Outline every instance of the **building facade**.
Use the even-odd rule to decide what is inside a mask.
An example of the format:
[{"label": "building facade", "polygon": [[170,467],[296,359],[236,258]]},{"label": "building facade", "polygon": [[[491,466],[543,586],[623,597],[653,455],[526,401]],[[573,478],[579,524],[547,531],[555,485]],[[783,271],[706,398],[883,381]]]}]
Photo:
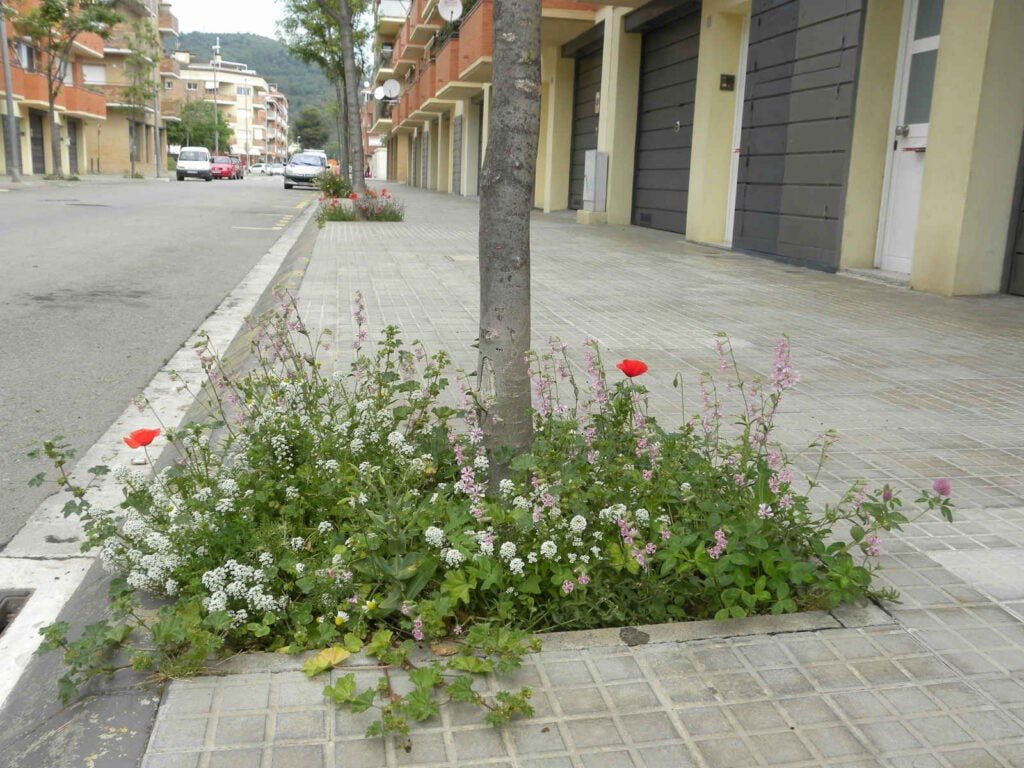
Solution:
[{"label": "building facade", "polygon": [[[34,41],[19,34],[12,20],[6,22],[9,43],[15,127],[19,139],[13,153],[18,168],[24,175],[42,175],[54,172],[51,143],[46,60]],[[88,84],[88,71],[104,59],[104,41],[96,35],[83,34],[78,37],[68,65],[64,83],[56,101],[58,129],[61,133],[62,166],[66,173],[77,174],[88,170],[90,147],[86,129],[104,123],[107,118],[107,107],[103,95]],[[8,173],[6,134],[0,136],[0,174]],[[13,5],[16,11],[25,12],[39,4],[34,0],[24,0]],[[6,94],[0,77],[0,114],[6,114]]]},{"label": "building facade", "polygon": [[[945,296],[1024,292],[1024,47],[1024,3],[1013,0],[622,0],[605,3],[543,0],[541,120],[534,203],[545,211],[576,209],[580,223],[634,225],[675,232],[691,240],[828,271],[855,270]],[[413,0],[407,15],[401,3],[383,1],[378,8],[375,85],[394,78],[402,86],[397,98],[376,101],[367,116],[387,151],[387,178],[454,194],[475,195],[488,132],[493,0],[468,2],[455,25],[440,20],[436,0]],[[586,167],[587,150],[598,150],[607,160],[607,176]],[[604,201],[589,199],[595,180],[607,182]]]},{"label": "building facade", "polygon": [[217,46],[212,60],[204,63],[193,61],[190,52],[179,51],[173,56],[178,70],[173,78],[166,78],[164,87],[165,114],[178,114],[181,107],[190,102],[199,100],[215,103],[221,116],[231,129],[232,137],[229,146],[219,147],[220,152],[245,158],[248,164],[269,160],[282,160],[287,153],[288,119],[288,104],[286,96],[245,64],[223,60]]},{"label": "building facade", "polygon": [[[165,146],[160,101],[164,66],[162,52],[173,48],[178,35],[178,21],[171,12],[169,3],[161,3],[156,0],[117,0],[115,7],[122,19],[104,45],[102,61],[86,67],[86,84],[101,91],[107,106],[107,122],[88,125],[86,133],[91,150],[87,172],[128,174],[133,168],[137,174],[151,175],[164,165]],[[132,64],[133,51],[142,49],[149,41],[156,44],[150,52],[156,58],[146,73],[154,96],[141,102],[132,95],[133,82],[138,76]]]}]

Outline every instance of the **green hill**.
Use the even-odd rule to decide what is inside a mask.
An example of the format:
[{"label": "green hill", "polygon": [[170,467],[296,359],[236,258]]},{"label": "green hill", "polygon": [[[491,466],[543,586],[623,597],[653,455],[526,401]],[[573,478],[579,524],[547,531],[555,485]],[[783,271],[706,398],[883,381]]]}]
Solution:
[{"label": "green hill", "polygon": [[289,99],[289,113],[292,120],[307,106],[316,106],[323,111],[334,101],[333,90],[320,70],[304,63],[294,56],[277,40],[249,33],[226,33],[220,34],[196,32],[189,32],[180,34],[179,47],[192,53],[195,61],[209,61],[216,38],[220,37],[221,53],[224,60],[244,63],[264,77],[270,83],[275,84]]}]

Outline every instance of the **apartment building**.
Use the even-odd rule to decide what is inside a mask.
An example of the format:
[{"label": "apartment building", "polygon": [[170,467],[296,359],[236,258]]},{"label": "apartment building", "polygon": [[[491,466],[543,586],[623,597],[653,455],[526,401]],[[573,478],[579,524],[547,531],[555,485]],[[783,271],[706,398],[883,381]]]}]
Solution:
[{"label": "apartment building", "polygon": [[[1016,0],[619,0],[606,2],[543,0],[541,129],[534,201],[544,211],[576,209],[579,223],[643,226],[764,257],[829,271],[853,270],[942,295],[1024,294],[1024,47],[1024,4]],[[489,129],[493,0],[466,1],[461,19],[450,25],[439,19],[436,0],[413,0],[408,11],[384,0],[378,9],[375,85],[393,77],[402,85],[398,99],[375,102],[370,123],[388,150],[388,178],[455,194],[475,195]],[[607,160],[607,174],[598,180],[587,173],[587,150],[598,150]],[[593,181],[606,181],[605,200],[587,200]]]},{"label": "apartment building", "polygon": [[[46,64],[44,57],[32,40],[19,35],[11,20],[6,20],[7,32],[10,46],[11,75],[15,125],[19,140],[12,153],[22,174],[39,175],[53,172]],[[61,133],[62,166],[66,172],[75,174],[87,171],[91,148],[87,138],[87,127],[103,124],[107,117],[107,107],[104,97],[88,86],[87,72],[104,58],[104,42],[96,35],[82,34],[78,38],[68,65],[65,83],[56,101],[58,126]],[[7,174],[5,135],[0,135],[0,174]],[[24,0],[13,4],[15,10],[25,12],[38,5],[37,0]],[[6,94],[0,77],[0,114],[6,114]]]},{"label": "apartment building", "polygon": [[157,171],[157,162],[164,156],[163,125],[158,104],[164,64],[157,60],[150,75],[156,95],[143,104],[135,103],[129,92],[134,76],[130,59],[134,50],[142,50],[143,39],[149,36],[159,44],[153,54],[160,57],[160,51],[173,50],[178,34],[178,23],[170,9],[170,3],[161,3],[156,0],[117,0],[114,7],[123,19],[104,43],[102,60],[85,68],[86,84],[102,93],[107,105],[108,117],[106,123],[92,123],[86,128],[87,141],[91,149],[87,171],[98,173],[127,173],[134,167],[137,174],[152,175]]},{"label": "apartment building", "polygon": [[284,93],[279,91],[276,85],[271,83],[268,87],[266,98],[266,156],[269,161],[283,162],[287,160],[289,144],[289,123],[288,100]]},{"label": "apartment building", "polygon": [[243,63],[229,61],[222,59],[219,45],[214,47],[214,56],[208,63],[194,61],[191,52],[177,51],[174,56],[177,71],[173,77],[168,76],[164,83],[165,114],[177,115],[182,105],[199,100],[214,103],[233,133],[230,145],[219,148],[222,153],[236,155],[252,163],[268,160],[282,160],[287,155],[288,133],[288,102],[286,96],[263,77]]}]

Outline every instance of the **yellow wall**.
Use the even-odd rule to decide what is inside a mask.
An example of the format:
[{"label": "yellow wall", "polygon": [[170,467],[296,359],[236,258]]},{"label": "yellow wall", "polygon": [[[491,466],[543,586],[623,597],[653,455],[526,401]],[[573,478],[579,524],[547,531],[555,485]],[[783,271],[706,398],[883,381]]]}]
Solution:
[{"label": "yellow wall", "polygon": [[889,0],[889,2],[872,2],[867,4],[856,99],[840,256],[840,266],[846,268],[872,268],[875,262],[881,201],[883,192],[886,161],[890,153],[893,138],[890,134],[893,92],[898,60],[903,11],[903,0]]},{"label": "yellow wall", "polygon": [[994,293],[1000,289],[1024,119],[1024,50],[1019,43],[1024,36],[1024,4],[1007,0],[946,0],[942,25],[915,251],[910,281],[913,288],[949,295]]},{"label": "yellow wall", "polygon": [[732,239],[725,231],[729,194],[733,137],[737,92],[720,90],[720,74],[739,75],[740,44],[744,24],[750,13],[750,3],[743,0],[704,0],[699,51],[689,187],[690,191],[687,207],[686,238],[715,244]]},{"label": "yellow wall", "polygon": [[607,214],[593,214],[583,211],[576,212],[578,221],[589,223],[607,222],[614,224],[629,224],[631,220],[638,98],[642,35],[624,32],[624,17],[632,9],[606,8],[598,12],[596,20],[605,22],[601,91],[601,109],[598,120],[598,150],[607,152],[609,156]]},{"label": "yellow wall", "polygon": [[446,112],[442,112],[439,119],[438,128],[437,192],[451,192],[451,156],[452,152],[451,139],[452,135],[450,114]]},{"label": "yellow wall", "polygon": [[[571,160],[575,61],[560,56],[560,46],[545,47],[542,57],[542,76],[548,100],[547,110],[542,114],[541,131],[543,150],[538,156],[538,168],[539,206],[546,212],[567,209]],[[540,174],[541,166],[544,172]]]},{"label": "yellow wall", "polygon": [[407,132],[401,132],[395,138],[396,142],[395,163],[396,161],[395,174],[395,180],[402,183],[409,183],[410,179],[409,174],[409,165],[410,137]]}]

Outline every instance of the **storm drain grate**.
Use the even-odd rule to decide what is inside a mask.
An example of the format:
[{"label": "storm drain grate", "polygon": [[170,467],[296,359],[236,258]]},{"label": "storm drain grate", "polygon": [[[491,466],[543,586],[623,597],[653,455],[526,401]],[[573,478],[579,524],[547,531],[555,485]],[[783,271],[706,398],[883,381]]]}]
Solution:
[{"label": "storm drain grate", "polygon": [[31,590],[8,590],[6,591],[0,591],[0,635],[2,635],[7,628],[14,620],[26,603],[31,595]]}]

